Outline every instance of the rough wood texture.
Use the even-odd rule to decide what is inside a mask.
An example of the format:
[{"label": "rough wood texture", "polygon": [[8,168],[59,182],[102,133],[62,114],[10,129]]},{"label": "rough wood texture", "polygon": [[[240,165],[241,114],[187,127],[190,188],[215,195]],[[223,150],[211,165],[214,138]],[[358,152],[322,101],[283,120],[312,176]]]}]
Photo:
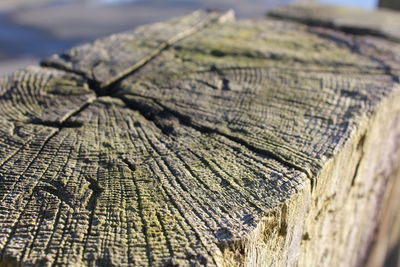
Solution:
[{"label": "rough wood texture", "polygon": [[103,87],[107,86],[121,78],[125,75],[144,64],[169,46],[183,38],[210,24],[220,21],[222,22],[233,19],[233,13],[229,12],[222,14],[218,12],[212,12],[198,11],[189,15],[172,19],[166,22],[143,26],[132,31],[101,39],[91,44],[81,46],[73,49],[64,54],[52,56],[42,64],[52,66],[81,74],[94,82],[99,83],[98,87]]},{"label": "rough wood texture", "polygon": [[[391,249],[397,243],[392,225],[399,221],[393,218],[399,207],[393,204],[400,186],[398,175],[400,135],[399,43],[368,31],[352,32],[273,19],[233,21],[231,13],[197,12],[191,15],[169,22],[106,38],[44,61],[43,66],[22,71],[0,81],[0,253],[3,263],[30,265],[169,266],[355,266],[373,262],[382,263],[388,250],[377,251],[375,243]],[[391,232],[394,239],[386,241]]]},{"label": "rough wood texture", "polygon": [[270,12],[269,15],[275,17],[289,19],[316,25],[317,26],[324,26],[331,27],[355,34],[366,34],[382,36],[388,38],[394,39],[398,41],[400,40],[400,19],[397,12],[383,9],[379,10],[370,10],[320,4],[314,3],[299,3],[278,8]]}]

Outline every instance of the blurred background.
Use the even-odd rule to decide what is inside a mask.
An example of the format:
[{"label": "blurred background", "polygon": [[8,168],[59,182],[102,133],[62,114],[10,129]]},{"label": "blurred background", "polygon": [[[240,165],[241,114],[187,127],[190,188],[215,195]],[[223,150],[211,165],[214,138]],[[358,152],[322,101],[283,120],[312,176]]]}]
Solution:
[{"label": "blurred background", "polygon": [[[295,0],[151,0],[0,0],[0,77],[28,65],[37,64],[38,60],[52,54],[61,52],[81,43],[87,42],[110,34],[132,29],[140,25],[164,20],[174,16],[185,14],[200,8],[234,9],[239,18],[259,17],[264,15],[269,8],[287,4]],[[356,6],[369,9],[376,8],[377,0],[318,0],[325,3]]]}]

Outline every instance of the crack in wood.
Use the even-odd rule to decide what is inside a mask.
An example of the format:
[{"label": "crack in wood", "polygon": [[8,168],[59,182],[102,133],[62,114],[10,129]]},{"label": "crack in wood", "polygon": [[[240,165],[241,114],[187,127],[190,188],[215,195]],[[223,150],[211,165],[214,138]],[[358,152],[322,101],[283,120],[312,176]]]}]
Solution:
[{"label": "crack in wood", "polygon": [[38,118],[36,118],[29,121],[28,120],[28,124],[43,125],[41,126],[51,127],[59,129],[64,128],[79,128],[83,126],[83,123],[78,121],[70,121],[68,120],[63,122],[46,120],[42,120]]},{"label": "crack in wood", "polygon": [[[152,63],[160,58],[163,68],[172,42],[163,42],[134,64],[104,81],[97,80],[103,72],[95,70],[102,67],[101,59],[95,58],[90,74],[79,73],[97,97],[93,105],[91,101],[55,121],[32,117],[29,128],[39,125],[53,128],[40,149],[39,154],[51,139],[62,131],[69,139],[64,148],[55,162],[70,164],[56,181],[41,180],[33,192],[46,192],[59,200],[47,203],[57,202],[58,212],[46,218],[34,218],[39,225],[44,220],[50,225],[45,234],[33,227],[34,239],[26,251],[33,252],[36,239],[46,239],[53,226],[45,253],[53,255],[49,262],[55,266],[66,261],[70,255],[85,263],[104,265],[119,263],[157,265],[162,261],[173,266],[175,259],[188,263],[217,265],[228,257],[220,258],[218,248],[223,255],[225,247],[249,234],[249,240],[257,238],[251,235],[269,209],[281,208],[280,219],[271,224],[270,235],[261,236],[263,244],[273,243],[271,247],[281,247],[274,243],[296,238],[292,232],[298,202],[288,202],[305,192],[301,186],[307,176],[311,181],[311,191],[316,187],[317,177],[327,161],[335,156],[340,145],[353,136],[347,134],[353,119],[359,113],[372,111],[354,105],[373,106],[371,91],[390,79],[383,74],[393,75],[392,81],[399,82],[394,70],[383,58],[364,55],[374,63],[357,72],[357,60],[342,61],[325,57],[322,53],[307,58],[292,54],[267,53],[263,60],[268,60],[273,72],[262,71],[263,66],[237,67],[205,61],[203,70],[212,74],[193,78],[178,72],[174,79],[182,77],[186,84],[158,84],[163,91],[159,96],[150,96],[143,92],[152,86],[140,88],[141,74],[145,77],[150,73],[148,83],[159,73],[168,75],[170,69],[152,70]],[[354,161],[345,178],[354,185],[364,153],[363,149],[364,135],[358,145],[361,155],[354,169]],[[18,221],[12,225],[5,249],[14,250],[14,241],[24,234]],[[332,38],[329,43],[333,41],[345,46],[355,54],[363,54],[359,47],[365,44]],[[207,56],[228,60],[236,53],[212,48]],[[193,101],[187,106],[167,94],[176,94],[180,90]],[[306,68],[302,69],[297,64],[317,65],[314,80],[305,76]],[[366,73],[385,76],[380,85],[368,84]],[[250,140],[242,136],[253,133],[250,128],[240,127],[250,120],[252,125],[261,124]],[[203,103],[213,99],[235,101],[226,109],[220,108],[224,101],[216,101],[210,105]],[[243,261],[252,245],[244,244],[238,248]],[[33,178],[47,157],[43,157],[33,165]],[[326,101],[319,104],[300,99],[317,98],[317,94]],[[125,80],[134,83],[132,93],[121,84]],[[360,80],[342,78],[353,70]],[[72,190],[85,191],[80,199],[71,194]],[[360,84],[360,94],[347,85]],[[314,243],[307,232],[298,236]],[[324,207],[316,214],[323,217],[328,210]],[[69,244],[80,253],[70,252],[65,244]],[[338,64],[329,69],[322,66],[333,62]],[[259,105],[257,112],[251,113],[252,104]],[[59,169],[49,170],[49,175],[57,175]],[[59,57],[64,60],[74,60],[66,54]],[[305,113],[298,114],[298,107],[308,109]],[[52,149],[54,139],[44,152]],[[368,88],[361,87],[363,77]],[[14,123],[8,130],[15,133]],[[265,91],[258,95],[258,86]],[[298,214],[305,214],[309,211],[299,210]],[[304,76],[294,74],[298,69]],[[289,135],[279,135],[278,131],[285,132]],[[324,149],[328,144],[333,152]],[[274,125],[277,118],[284,120]],[[184,108],[193,108],[194,114]],[[327,73],[328,79],[319,78]],[[79,149],[71,149],[79,143]],[[232,72],[227,70],[249,70]],[[335,113],[336,108],[343,112]]]},{"label": "crack in wood", "polygon": [[136,166],[135,162],[132,159],[124,158],[122,160],[129,168],[132,172],[135,172],[136,170]]},{"label": "crack in wood", "polygon": [[34,191],[38,193],[42,191],[46,192],[58,199],[63,203],[67,205],[70,209],[74,209],[74,202],[73,204],[74,196],[67,191],[62,183],[55,181],[47,181],[45,182],[49,184],[44,185],[40,185],[34,188]]},{"label": "crack in wood", "polygon": [[88,201],[86,208],[88,211],[92,211],[95,209],[97,201],[104,189],[100,187],[98,182],[92,178],[86,175],[83,175],[84,179],[90,184],[88,188],[92,190],[92,192]]},{"label": "crack in wood", "polygon": [[[169,49],[175,43],[197,32],[218,21],[219,18],[206,23],[201,27],[180,38],[178,38],[172,42],[163,42],[155,52],[119,75],[110,82],[100,83],[93,79],[89,79],[84,73],[83,78],[86,78],[90,89],[94,91],[97,96],[108,96],[121,99],[128,107],[141,113],[147,119],[153,122],[165,135],[175,135],[176,133],[172,125],[166,122],[165,118],[173,115],[183,124],[204,133],[216,133],[225,137],[246,147],[252,151],[272,158],[287,165],[288,166],[304,173],[311,181],[311,187],[314,188],[315,184],[314,177],[317,175],[311,171],[296,165],[269,151],[255,147],[243,140],[237,137],[223,133],[215,129],[205,126],[194,124],[189,116],[184,115],[163,105],[156,99],[152,98],[148,98],[161,109],[151,106],[146,103],[132,99],[127,99],[126,97],[117,95],[120,90],[119,85],[123,80],[139,71],[152,61],[161,55],[165,51]],[[222,71],[213,64],[209,71],[216,73],[221,78],[223,90],[231,90],[230,86],[230,82]],[[398,81],[398,76],[394,75],[392,69],[383,61],[370,55],[370,59],[376,61],[381,64],[387,74],[391,76],[394,81]],[[333,24],[315,23],[312,21],[298,21],[311,26],[316,26],[336,29]],[[331,41],[344,43],[351,51],[362,54],[356,46],[352,46],[347,42],[333,38]],[[369,30],[357,29],[358,35],[371,35],[374,31],[370,32]],[[351,27],[340,29],[343,32],[357,35]],[[269,16],[280,19],[288,20],[288,18],[282,17],[272,12]],[[320,35],[321,38],[329,38],[326,36]],[[139,97],[146,98],[141,95],[135,95]],[[47,66],[48,63],[42,63]],[[49,66],[58,68],[58,66]]]},{"label": "crack in wood", "polygon": [[[192,128],[200,132],[208,134],[214,133],[225,137],[232,141],[244,146],[251,151],[264,157],[268,157],[276,160],[284,164],[289,167],[299,171],[305,174],[310,179],[314,179],[311,177],[315,177],[315,174],[310,170],[305,169],[300,166],[296,165],[269,151],[264,149],[258,148],[252,145],[238,137],[233,136],[222,132],[217,129],[201,125],[196,124],[192,121],[191,117],[180,113],[179,112],[169,108],[153,98],[131,93],[130,95],[138,97],[152,101],[152,102],[162,109],[157,112],[147,104],[145,109],[143,109],[141,104],[137,105],[132,104],[132,98],[128,98],[124,96],[119,96],[120,99],[127,103],[128,107],[139,112],[146,118],[153,122],[154,122],[154,117],[147,115],[150,114],[157,114],[164,113],[170,114],[174,116],[178,119],[180,123],[184,125]],[[164,132],[163,128],[165,128],[155,121],[155,125],[160,128]],[[140,102],[134,101],[135,104]]]},{"label": "crack in wood", "polygon": [[367,133],[364,133],[361,137],[357,145],[357,151],[361,152],[355,168],[355,171],[352,177],[351,182],[351,187],[353,187],[355,185],[356,179],[358,175],[361,163],[364,157],[364,145]]},{"label": "crack in wood", "polygon": [[129,98],[123,97],[115,97],[121,100],[125,103],[126,107],[139,112],[145,118],[153,123],[156,127],[160,129],[161,132],[168,136],[176,135],[173,120],[170,119],[174,116],[169,112],[168,112],[162,107],[153,101],[149,102],[149,100],[145,98],[138,100],[133,98]]}]

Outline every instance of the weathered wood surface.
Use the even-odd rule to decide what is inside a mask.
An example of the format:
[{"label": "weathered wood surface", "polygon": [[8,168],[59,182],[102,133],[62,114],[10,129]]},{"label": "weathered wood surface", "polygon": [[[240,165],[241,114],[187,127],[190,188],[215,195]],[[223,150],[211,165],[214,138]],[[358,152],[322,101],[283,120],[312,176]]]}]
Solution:
[{"label": "weathered wood surface", "polygon": [[98,40],[92,44],[84,45],[71,50],[68,54],[55,55],[43,64],[82,74],[90,80],[99,83],[97,87],[106,87],[147,62],[172,44],[202,28],[219,21],[221,22],[233,19],[233,13],[228,11],[225,15],[217,12],[208,12],[198,11],[186,16],[180,17],[161,23],[140,27],[133,31]]},{"label": "weathered wood surface", "polygon": [[46,60],[41,67],[28,68],[0,81],[0,253],[4,263],[19,263],[24,265],[205,266],[357,266],[365,263],[369,255],[376,255],[368,262],[382,263],[386,254],[375,249],[374,240],[390,249],[397,241],[393,233],[393,241],[387,241],[387,236],[394,231],[398,182],[400,123],[400,44],[391,36],[355,29],[329,27],[332,23],[313,26],[279,19],[233,20],[232,13],[198,12],[191,15],[100,40]]},{"label": "weathered wood surface", "polygon": [[325,5],[314,3],[299,3],[278,8],[270,12],[269,15],[274,17],[294,20],[317,26],[331,27],[358,35],[365,34],[376,35],[399,41],[400,39],[400,18],[397,12],[388,9],[374,10],[361,9],[338,6],[330,5]]}]

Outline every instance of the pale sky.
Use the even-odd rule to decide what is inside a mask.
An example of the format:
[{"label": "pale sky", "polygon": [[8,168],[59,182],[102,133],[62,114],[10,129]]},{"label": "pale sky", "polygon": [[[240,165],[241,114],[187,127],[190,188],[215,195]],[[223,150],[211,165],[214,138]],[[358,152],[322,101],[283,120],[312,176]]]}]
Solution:
[{"label": "pale sky", "polygon": [[376,7],[377,5],[377,0],[320,0],[320,2],[325,3],[335,4],[339,5],[343,5],[356,6],[371,9]]}]

